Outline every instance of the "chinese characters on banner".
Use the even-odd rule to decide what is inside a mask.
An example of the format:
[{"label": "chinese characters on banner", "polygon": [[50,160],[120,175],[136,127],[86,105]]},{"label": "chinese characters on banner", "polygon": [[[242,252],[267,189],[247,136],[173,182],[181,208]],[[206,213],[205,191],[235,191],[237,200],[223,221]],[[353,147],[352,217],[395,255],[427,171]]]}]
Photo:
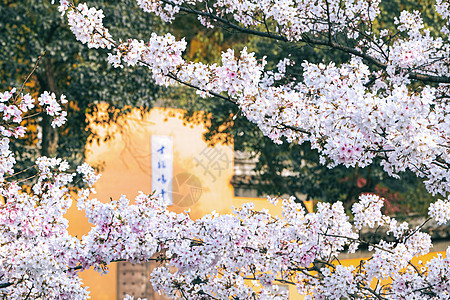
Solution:
[{"label": "chinese characters on banner", "polygon": [[153,135],[151,138],[151,165],[152,191],[156,191],[156,195],[160,195],[169,205],[173,204],[172,191],[173,161],[173,141],[171,136],[161,136]]},{"label": "chinese characters on banner", "polygon": [[216,176],[221,176],[222,172],[228,169],[230,161],[225,151],[224,151],[219,147],[208,147],[206,146],[194,160],[197,162],[197,166],[200,166],[203,170],[205,175],[208,175],[212,180],[212,182],[215,182],[217,178]]}]

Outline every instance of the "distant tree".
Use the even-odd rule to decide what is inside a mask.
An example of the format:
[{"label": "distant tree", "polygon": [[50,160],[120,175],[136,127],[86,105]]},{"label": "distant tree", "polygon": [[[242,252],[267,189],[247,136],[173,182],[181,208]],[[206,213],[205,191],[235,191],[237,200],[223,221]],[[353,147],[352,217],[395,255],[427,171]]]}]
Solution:
[{"label": "distant tree", "polygon": [[[87,126],[86,113],[93,114],[97,108],[96,104],[102,102],[109,104],[109,119],[95,120],[99,122],[113,121],[125,110],[134,107],[148,108],[152,106],[160,89],[154,83],[151,77],[147,76],[145,70],[118,70],[108,65],[104,59],[105,51],[94,51],[87,49],[73,40],[73,36],[56,6],[47,1],[31,0],[0,0],[0,89],[5,90],[22,82],[38,58],[42,55],[41,61],[38,68],[27,85],[25,90],[37,95],[49,90],[59,95],[63,92],[71,102],[65,106],[69,116],[64,128],[56,129],[50,126],[51,118],[45,115],[31,122],[35,130],[13,145],[13,150],[19,162],[18,168],[31,165],[38,156],[58,156],[79,162],[83,161],[86,141],[96,139]],[[106,15],[105,22],[114,34],[125,37],[132,35],[145,39],[149,28],[159,32],[163,28],[161,22],[150,15],[143,12],[130,1],[103,1],[89,1],[93,5],[101,5]]]}]

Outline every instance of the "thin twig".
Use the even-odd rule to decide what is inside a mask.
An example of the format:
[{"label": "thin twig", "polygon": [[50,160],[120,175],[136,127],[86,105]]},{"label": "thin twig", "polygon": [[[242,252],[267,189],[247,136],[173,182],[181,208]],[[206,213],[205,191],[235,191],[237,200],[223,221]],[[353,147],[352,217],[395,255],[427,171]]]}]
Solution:
[{"label": "thin twig", "polygon": [[43,55],[45,55],[45,50],[38,58],[33,68],[26,78],[22,84],[21,88],[17,94],[14,100],[14,102],[17,102],[18,98],[22,92],[26,83],[37,68],[41,58],[42,58]]}]

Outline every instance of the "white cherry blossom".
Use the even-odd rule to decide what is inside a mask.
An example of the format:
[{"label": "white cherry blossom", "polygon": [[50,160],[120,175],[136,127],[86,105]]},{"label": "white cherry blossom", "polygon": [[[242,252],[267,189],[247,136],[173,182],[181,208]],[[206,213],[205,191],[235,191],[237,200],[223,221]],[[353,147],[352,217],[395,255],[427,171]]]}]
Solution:
[{"label": "white cherry blossom", "polygon": [[[349,217],[341,203],[318,203],[316,212],[308,213],[293,198],[281,200],[282,217],[272,216],[268,210],[256,211],[251,202],[222,215],[213,212],[195,220],[187,212],[178,214],[170,211],[162,200],[140,192],[132,205],[125,195],[106,203],[95,199],[94,183],[100,178],[87,163],[77,167],[77,174],[69,173],[68,163],[58,158],[41,157],[36,162],[36,182],[28,193],[18,180],[13,179],[15,159],[8,145],[24,133],[23,116],[36,104],[30,95],[19,95],[13,90],[0,93],[0,193],[6,202],[0,206],[0,297],[8,298],[88,299],[89,293],[78,276],[79,272],[92,267],[99,272],[108,272],[108,264],[123,260],[135,263],[157,260],[161,265],[152,272],[151,281],[155,289],[173,298],[196,299],[286,299],[287,295],[275,286],[280,283],[291,285],[310,298],[449,299],[450,281],[449,246],[445,257],[438,255],[425,264],[412,262],[415,256],[428,254],[432,246],[430,235],[381,213],[383,200],[376,195],[362,194]],[[275,70],[267,70],[265,59],[260,60],[245,48],[238,52],[231,49],[223,52],[220,64],[208,64],[187,61],[182,57],[187,43],[170,35],[150,34],[150,40],[123,39],[112,37],[102,23],[102,10],[62,0],[59,6],[76,38],[89,47],[109,49],[108,61],[115,67],[147,67],[158,84],[167,86],[181,83],[194,87],[202,97],[215,97],[235,103],[244,115],[276,143],[309,143],[320,152],[322,162],[330,167],[338,165],[365,167],[379,157],[385,171],[394,177],[408,168],[423,178],[429,191],[444,198],[431,205],[428,214],[441,225],[449,221],[450,168],[450,105],[448,99],[449,72],[448,67],[448,21],[450,10],[447,2],[437,0],[435,8],[447,24],[441,30],[445,36],[434,36],[425,28],[419,12],[402,12],[394,22],[400,35],[383,30],[379,36],[368,29],[379,14],[379,1],[307,1],[220,0],[216,2],[137,0],[139,7],[170,22],[180,13],[197,13],[205,26],[230,25],[236,30],[285,41],[327,46],[351,54],[351,59],[343,64],[298,62],[303,67],[302,82],[288,81],[286,74],[293,63],[289,58],[282,59]],[[88,234],[79,239],[70,235],[64,214],[74,201],[93,225]],[[67,116],[61,105],[67,102],[65,97],[46,92],[38,97],[38,104],[43,111],[54,118],[53,126],[62,126]],[[358,266],[342,266],[339,261],[339,254],[358,250],[364,245],[373,255]],[[388,238],[370,242],[359,234],[363,227],[384,227]],[[79,175],[87,185],[74,198],[69,192],[69,184]],[[355,40],[355,47],[349,48],[333,39],[336,34]],[[266,20],[278,30],[271,32],[257,32]],[[371,288],[372,280],[389,279],[388,283]],[[279,199],[269,199],[275,205]]]}]

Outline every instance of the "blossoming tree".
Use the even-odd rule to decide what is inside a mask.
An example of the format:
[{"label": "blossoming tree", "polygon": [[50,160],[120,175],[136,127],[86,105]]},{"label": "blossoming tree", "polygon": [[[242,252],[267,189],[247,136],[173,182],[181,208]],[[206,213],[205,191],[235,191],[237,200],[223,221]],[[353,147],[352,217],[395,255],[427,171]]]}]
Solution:
[{"label": "blossoming tree", "polygon": [[[0,296],[11,298],[36,298],[85,299],[89,295],[78,276],[79,272],[91,266],[106,273],[108,264],[117,261],[143,262],[156,259],[161,265],[151,273],[151,281],[155,289],[173,298],[192,299],[286,299],[286,295],[277,288],[277,283],[294,285],[299,292],[315,299],[363,298],[374,299],[450,299],[450,246],[446,257],[438,256],[425,263],[413,264],[412,257],[429,253],[432,243],[429,234],[380,213],[384,201],[376,195],[365,194],[353,205],[351,223],[341,204],[318,204],[316,213],[307,213],[292,199],[282,200],[283,218],[272,216],[266,211],[255,211],[250,203],[227,215],[210,214],[193,221],[188,214],[171,213],[162,201],[150,195],[139,194],[132,206],[125,197],[106,203],[90,198],[97,176],[86,163],[77,169],[88,187],[79,191],[76,204],[95,226],[80,240],[67,233],[68,222],[63,215],[73,200],[67,187],[76,175],[67,173],[68,164],[60,159],[42,157],[36,161],[36,182],[29,193],[24,190],[13,172],[14,158],[8,148],[9,141],[23,134],[25,129],[19,125],[23,115],[34,103],[30,96],[11,90],[0,95],[2,120],[1,135],[1,193],[6,203],[0,207]],[[92,48],[105,48],[109,50],[108,60],[114,67],[137,66],[148,68],[159,85],[184,84],[196,89],[200,96],[231,102],[238,106],[242,114],[276,142],[302,143],[307,141],[320,152],[322,164],[365,167],[379,157],[385,171],[394,177],[407,168],[422,177],[430,193],[442,195],[442,199],[430,206],[428,215],[442,225],[450,220],[450,105],[448,91],[450,80],[448,30],[450,3],[436,0],[435,8],[442,18],[441,34],[435,37],[424,26],[419,13],[403,11],[394,22],[398,28],[394,33],[376,27],[379,1],[321,1],[247,0],[199,1],[137,0],[138,6],[170,23],[179,13],[195,13],[206,27],[222,26],[245,33],[299,45],[324,46],[348,53],[352,58],[341,65],[291,61],[288,57],[279,62],[276,70],[265,70],[265,59],[259,60],[244,48],[238,55],[232,50],[224,51],[221,65],[189,62],[183,59],[184,41],[177,41],[170,33],[163,36],[152,34],[148,41],[114,38],[102,24],[103,12],[95,8],[62,0],[59,8],[77,39]],[[65,117],[55,96],[45,92],[37,100],[48,114],[55,117],[54,126],[60,125]],[[367,246],[373,256],[356,266],[342,266],[338,258],[339,253],[356,251],[361,246]],[[391,240],[365,241],[358,231],[363,227],[385,227]],[[302,80],[289,80],[289,66],[301,62],[303,69]],[[275,205],[279,201],[268,198]]]}]

